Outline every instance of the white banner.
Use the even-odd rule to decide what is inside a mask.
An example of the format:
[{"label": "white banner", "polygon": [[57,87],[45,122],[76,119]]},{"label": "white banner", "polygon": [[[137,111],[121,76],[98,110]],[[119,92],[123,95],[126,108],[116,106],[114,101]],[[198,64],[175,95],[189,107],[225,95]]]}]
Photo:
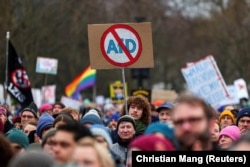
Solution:
[{"label": "white banner", "polygon": [[181,71],[187,83],[188,87],[189,90],[198,96],[202,98],[208,103],[214,107],[218,107],[223,100],[227,97],[229,97],[229,94],[227,90],[227,87],[221,74],[213,57],[214,56],[207,56],[205,58],[193,63],[189,63],[186,67],[181,69]]},{"label": "white banner", "polygon": [[36,72],[39,73],[43,73],[56,75],[57,73],[58,60],[56,59],[50,58],[38,57],[37,59],[36,68]]}]

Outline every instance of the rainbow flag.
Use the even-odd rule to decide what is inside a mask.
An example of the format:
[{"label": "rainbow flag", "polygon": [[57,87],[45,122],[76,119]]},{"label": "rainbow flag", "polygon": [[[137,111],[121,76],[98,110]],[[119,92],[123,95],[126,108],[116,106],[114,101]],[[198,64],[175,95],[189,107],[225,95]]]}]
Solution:
[{"label": "rainbow flag", "polygon": [[87,88],[91,87],[95,85],[96,75],[96,70],[90,68],[92,67],[89,66],[84,70],[69,84],[65,87],[65,92],[68,97],[72,96],[73,94],[77,94],[81,91],[85,90]]}]

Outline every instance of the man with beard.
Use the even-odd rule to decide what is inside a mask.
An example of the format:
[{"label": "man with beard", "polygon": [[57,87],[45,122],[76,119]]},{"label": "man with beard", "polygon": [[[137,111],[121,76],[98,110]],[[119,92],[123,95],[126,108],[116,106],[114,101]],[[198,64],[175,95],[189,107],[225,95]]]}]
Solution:
[{"label": "man with beard", "polygon": [[179,145],[181,150],[190,151],[207,151],[216,150],[212,142],[211,138],[210,131],[214,126],[216,113],[215,110],[202,99],[195,96],[191,94],[182,94],[176,101],[173,110],[172,116],[173,122],[175,129],[175,134],[177,141],[178,139]]}]

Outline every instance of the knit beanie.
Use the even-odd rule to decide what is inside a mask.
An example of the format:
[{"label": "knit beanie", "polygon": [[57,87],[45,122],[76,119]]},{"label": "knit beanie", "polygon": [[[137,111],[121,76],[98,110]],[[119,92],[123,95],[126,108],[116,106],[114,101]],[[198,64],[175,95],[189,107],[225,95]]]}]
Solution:
[{"label": "knit beanie", "polygon": [[222,129],[219,135],[219,139],[224,135],[229,137],[234,141],[235,141],[240,138],[241,135],[240,130],[237,126],[233,125],[229,126],[228,126]]},{"label": "knit beanie", "polygon": [[233,113],[229,110],[224,110],[224,111],[220,113],[219,118],[218,117],[219,123],[221,121],[222,117],[227,116],[229,116],[233,122],[234,125],[235,121],[235,117]]},{"label": "knit beanie", "polygon": [[113,120],[118,121],[120,114],[119,112],[116,112],[112,115],[111,116],[109,119],[109,122]]},{"label": "knit beanie", "polygon": [[165,123],[159,122],[155,122],[150,124],[149,124],[145,131],[144,130],[144,134],[149,134],[160,133],[164,135],[165,137],[166,138],[170,140],[175,146],[176,148],[178,144],[177,143],[175,138],[174,131],[173,127],[172,127]]},{"label": "knit beanie", "polygon": [[113,104],[109,103],[105,105],[103,109],[104,111],[105,114],[107,111],[112,109],[115,110],[115,108]]},{"label": "knit beanie", "polygon": [[36,132],[40,139],[42,139],[42,132],[45,128],[50,127],[52,127],[54,122],[54,118],[49,114],[48,113],[44,113],[39,119],[37,127],[37,131]]},{"label": "knit beanie", "polygon": [[25,108],[20,112],[23,113],[25,111],[29,111],[30,112],[37,118],[38,118],[37,114],[38,110],[37,106],[34,102],[30,102],[32,103],[27,107]]},{"label": "knit beanie", "polygon": [[50,104],[44,103],[46,104],[42,104],[39,109],[39,113],[40,115],[47,110],[52,110],[53,108],[54,107]]},{"label": "knit beanie", "polygon": [[90,109],[83,117],[90,115],[88,114],[93,114],[100,118],[100,116],[96,110],[94,109]]},{"label": "knit beanie", "polygon": [[125,115],[123,116],[118,119],[117,128],[118,128],[121,122],[128,122],[132,123],[132,124],[135,130],[136,128],[135,122],[134,118],[129,115]]},{"label": "knit beanie", "polygon": [[95,124],[103,124],[103,123],[97,111],[93,109],[92,109],[86,113],[83,117],[80,122],[82,124],[84,124],[88,123],[92,125]]},{"label": "knit beanie", "polygon": [[20,130],[16,128],[14,128],[12,129],[6,133],[6,138],[12,143],[16,143],[20,145],[25,149],[27,149],[29,146],[29,140],[26,134]]},{"label": "knit beanie", "polygon": [[[153,134],[149,134],[151,135],[141,135],[136,138],[130,143],[129,148],[133,148],[133,147],[141,150],[142,151],[172,151],[176,150],[172,143],[167,139]],[[163,147],[164,146],[163,150],[158,150],[157,145],[158,147],[160,143]]]},{"label": "knit beanie", "polygon": [[238,126],[239,119],[245,116],[246,116],[250,117],[250,107],[246,107],[244,108],[243,108],[238,112],[237,117],[236,125]]},{"label": "knit beanie", "polygon": [[105,126],[96,124],[97,125],[94,125],[90,126],[90,130],[94,137],[95,136],[100,136],[104,138],[108,144],[108,147],[111,148],[112,144],[112,140],[110,134],[108,130]]}]

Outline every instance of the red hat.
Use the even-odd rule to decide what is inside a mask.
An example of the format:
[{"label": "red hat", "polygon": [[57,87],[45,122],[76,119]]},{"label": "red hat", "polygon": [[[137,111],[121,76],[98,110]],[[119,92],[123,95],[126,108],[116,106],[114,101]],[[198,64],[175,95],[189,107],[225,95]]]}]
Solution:
[{"label": "red hat", "polygon": [[54,107],[50,104],[45,103],[44,105],[43,103],[39,109],[39,114],[41,114],[47,110],[52,110],[53,108]]},{"label": "red hat", "polygon": [[[151,135],[142,135],[136,138],[130,143],[129,148],[134,148],[132,147],[139,149],[143,151],[172,151],[176,150],[172,143],[168,139],[158,136],[154,134],[149,134]],[[161,146],[161,148],[158,147]]]}]

